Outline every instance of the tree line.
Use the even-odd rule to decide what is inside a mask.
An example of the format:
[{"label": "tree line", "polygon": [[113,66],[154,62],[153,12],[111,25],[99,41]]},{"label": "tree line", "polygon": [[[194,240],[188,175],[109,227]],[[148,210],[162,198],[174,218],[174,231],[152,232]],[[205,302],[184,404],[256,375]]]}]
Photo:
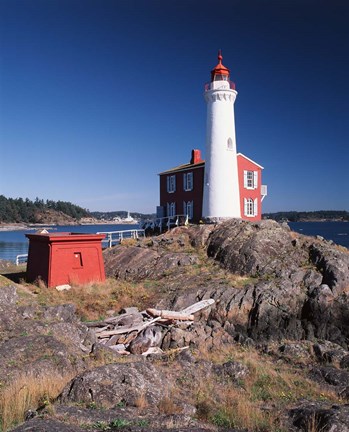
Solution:
[{"label": "tree line", "polygon": [[52,210],[63,213],[73,218],[78,220],[84,217],[90,216],[89,211],[69,202],[61,201],[44,200],[37,198],[33,202],[27,198],[7,198],[0,194],[0,222],[15,223],[25,222],[28,223],[35,223],[37,213]]},{"label": "tree line", "polygon": [[271,213],[267,213],[263,214],[263,219],[273,219],[279,221],[286,220],[292,222],[318,220],[325,221],[349,221],[349,211],[324,210],[318,211],[312,211],[306,212],[290,211]]}]

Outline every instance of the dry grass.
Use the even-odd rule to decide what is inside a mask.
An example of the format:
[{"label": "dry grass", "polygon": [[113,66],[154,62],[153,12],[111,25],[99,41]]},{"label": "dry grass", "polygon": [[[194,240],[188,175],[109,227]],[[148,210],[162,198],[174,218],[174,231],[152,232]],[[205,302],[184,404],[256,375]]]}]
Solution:
[{"label": "dry grass", "polygon": [[138,409],[142,410],[146,409],[149,405],[146,397],[144,393],[141,393],[140,396],[137,397],[135,401],[135,405]]},{"label": "dry grass", "polygon": [[136,284],[124,281],[120,281],[113,279],[108,279],[102,283],[93,283],[81,285],[73,285],[69,291],[63,291],[59,292],[52,288],[48,288],[42,283],[37,285],[31,284],[25,284],[26,288],[36,294],[37,299],[41,305],[53,305],[71,303],[76,305],[78,314],[82,320],[99,320],[110,314],[118,313],[122,308],[132,305],[142,309],[152,305],[155,297],[155,293],[153,289],[156,285],[143,283]]},{"label": "dry grass", "polygon": [[[246,349],[236,346],[226,350],[212,353],[205,351],[198,353],[197,355],[218,364],[231,360],[237,361],[244,364],[248,367],[249,373],[245,378],[234,382],[228,377],[218,377],[214,374],[208,375],[200,382],[196,393],[193,397],[198,409],[200,417],[220,427],[246,428],[250,431],[261,432],[279,432],[288,430],[282,427],[281,414],[285,408],[301,399],[318,400],[325,400],[338,403],[338,396],[333,392],[324,390],[318,385],[308,379],[303,371],[286,364],[276,364],[267,356],[263,356],[254,349]],[[309,432],[314,430],[310,427]]]},{"label": "dry grass", "polygon": [[16,424],[24,421],[27,410],[35,410],[39,407],[48,407],[51,403],[60,393],[65,385],[73,378],[72,373],[64,376],[54,375],[56,376],[32,376],[34,375],[20,376],[7,387],[1,390],[0,395],[0,431],[5,432]]},{"label": "dry grass", "polygon": [[175,403],[173,397],[171,396],[167,396],[169,397],[165,397],[159,402],[158,407],[160,415],[161,414],[170,415],[177,414],[181,412],[181,408]]}]

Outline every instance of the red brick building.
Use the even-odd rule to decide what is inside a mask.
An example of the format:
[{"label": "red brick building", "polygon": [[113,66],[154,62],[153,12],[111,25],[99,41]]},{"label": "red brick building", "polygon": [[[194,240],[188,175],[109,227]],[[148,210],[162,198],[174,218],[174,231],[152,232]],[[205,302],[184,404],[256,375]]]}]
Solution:
[{"label": "red brick building", "polygon": [[[200,150],[192,150],[192,156],[190,162],[173,168],[160,173],[160,205],[157,209],[157,218],[179,215],[187,215],[190,222],[197,223],[201,220],[202,216],[203,193],[205,161],[201,159],[201,154]],[[267,193],[266,186],[262,185],[262,166],[240,153],[237,155],[241,218],[246,220],[257,221],[261,219],[262,209],[262,202]]]}]

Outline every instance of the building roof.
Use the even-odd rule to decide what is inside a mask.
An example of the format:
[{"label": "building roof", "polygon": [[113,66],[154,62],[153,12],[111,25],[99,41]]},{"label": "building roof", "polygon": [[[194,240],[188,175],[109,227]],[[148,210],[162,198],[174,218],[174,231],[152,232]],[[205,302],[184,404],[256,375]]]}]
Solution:
[{"label": "building roof", "polygon": [[178,166],[165,171],[159,173],[158,175],[168,174],[174,172],[184,171],[186,170],[199,168],[204,166],[205,162],[203,160],[199,162],[194,164],[190,163],[184,164]]},{"label": "building roof", "polygon": [[[202,167],[204,167],[206,161],[202,160],[199,162],[194,164],[190,163],[184,164],[178,166],[159,173],[158,175],[162,175],[167,174],[194,169]],[[244,158],[252,163],[262,169],[264,169],[264,167],[254,161],[243,154],[241,153],[237,153],[237,156],[240,156]]]}]

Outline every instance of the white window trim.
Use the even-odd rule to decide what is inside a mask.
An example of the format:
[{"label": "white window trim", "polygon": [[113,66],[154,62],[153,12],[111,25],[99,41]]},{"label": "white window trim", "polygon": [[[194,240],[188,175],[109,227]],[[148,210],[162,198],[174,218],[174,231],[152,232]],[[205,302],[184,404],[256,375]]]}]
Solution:
[{"label": "white window trim", "polygon": [[176,176],[174,175],[171,175],[167,176],[167,192],[170,193],[174,193],[176,190]]},{"label": "white window trim", "polygon": [[183,173],[183,180],[184,190],[187,191],[192,191],[193,189],[193,172]]},{"label": "white window trim", "polygon": [[255,198],[254,200],[251,198],[244,198],[244,215],[247,217],[254,217],[258,215],[258,198]]},{"label": "white window trim", "polygon": [[185,202],[184,200],[183,205],[183,209],[184,215],[188,215],[188,219],[192,219],[193,217],[193,201],[191,201]]},{"label": "white window trim", "polygon": [[254,216],[257,216],[258,214],[258,198],[255,198],[254,201]]},{"label": "white window trim", "polygon": [[176,215],[176,203],[174,202],[169,203],[169,201],[166,206],[167,208],[167,217],[172,217]]},{"label": "white window trim", "polygon": [[[244,170],[244,188],[247,189],[252,190],[257,189],[258,185],[258,171]],[[248,174],[251,173],[252,175],[252,186],[248,186]]]}]

